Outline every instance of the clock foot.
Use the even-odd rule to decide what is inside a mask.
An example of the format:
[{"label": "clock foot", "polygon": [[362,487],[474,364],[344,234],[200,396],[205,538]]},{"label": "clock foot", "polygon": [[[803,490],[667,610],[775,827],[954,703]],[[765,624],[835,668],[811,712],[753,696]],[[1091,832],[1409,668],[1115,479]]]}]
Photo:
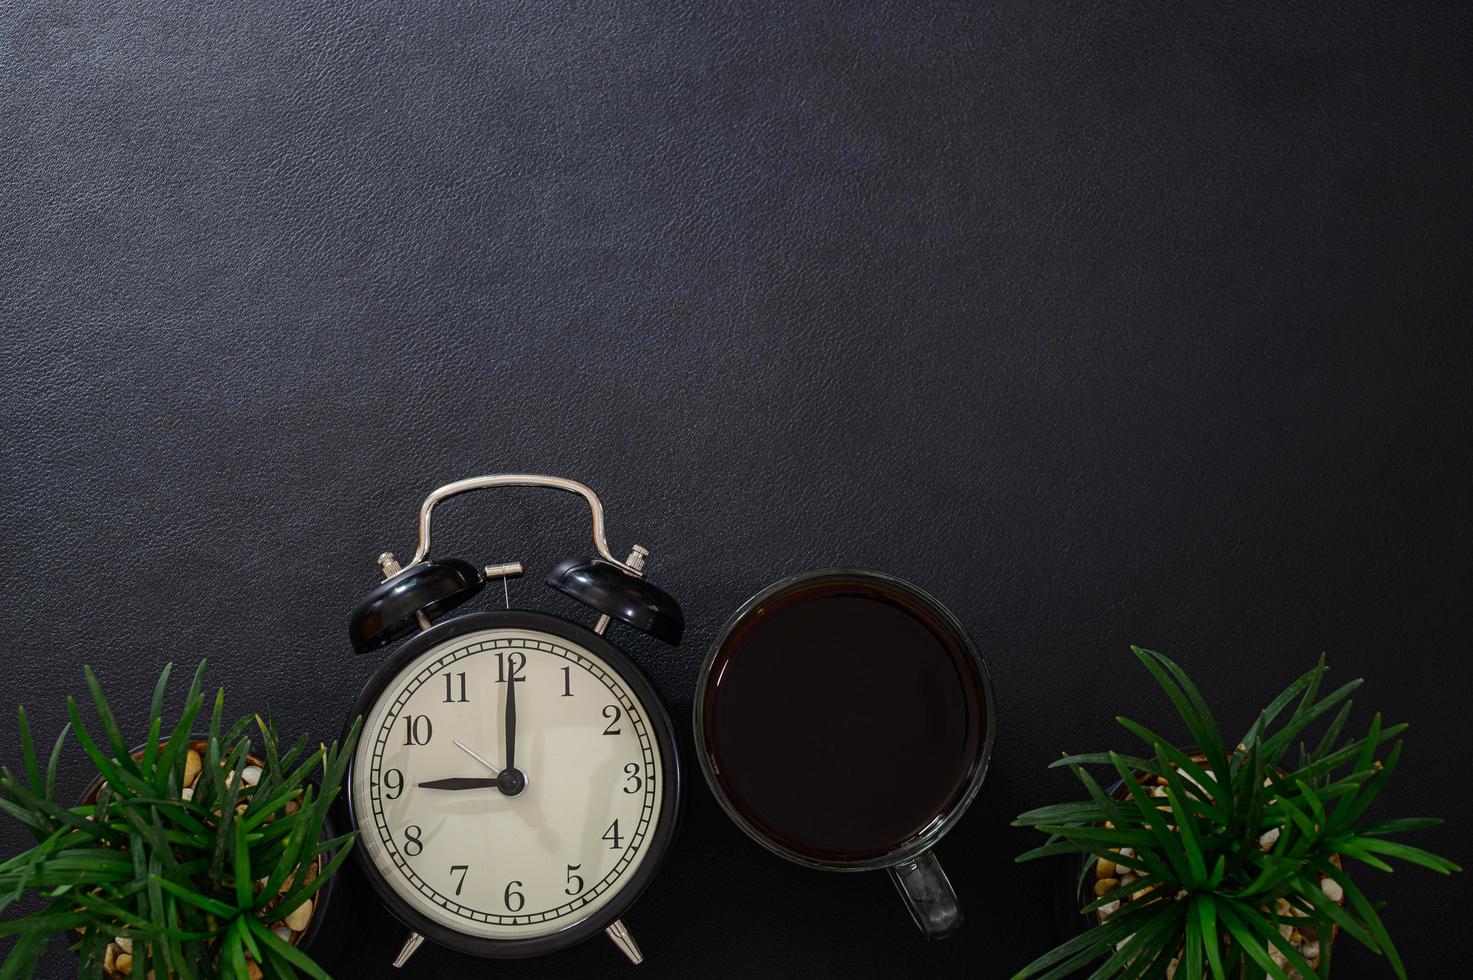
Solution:
[{"label": "clock foot", "polygon": [[411,932],[400,951],[391,964],[396,968],[403,967],[424,942],[424,937],[417,933]]},{"label": "clock foot", "polygon": [[610,939],[626,956],[635,966],[643,962],[643,955],[637,943],[628,929],[621,920],[616,920],[604,930]]}]

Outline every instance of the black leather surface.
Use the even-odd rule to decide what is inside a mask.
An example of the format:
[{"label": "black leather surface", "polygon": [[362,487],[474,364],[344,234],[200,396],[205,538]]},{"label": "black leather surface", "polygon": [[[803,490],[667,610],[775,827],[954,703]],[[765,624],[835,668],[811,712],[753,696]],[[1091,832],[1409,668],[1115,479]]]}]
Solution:
[{"label": "black leather surface", "polygon": [[[677,652],[615,632],[644,661],[686,734],[693,677],[714,630],[746,596],[785,573],[839,562],[881,568],[922,583],[951,605],[981,643],[997,684],[1001,723],[993,769],[977,805],[938,851],[969,913],[958,937],[925,946],[883,875],[819,875],[769,857],[728,824],[697,781],[674,860],[627,920],[649,956],[641,976],[1006,976],[1050,943],[1052,879],[1010,860],[1030,839],[1006,824],[1020,809],[1073,795],[1068,778],[1044,769],[1059,752],[1125,744],[1112,715],[1165,723],[1169,708],[1127,656],[1131,641],[1158,647],[1189,666],[1233,729],[1324,649],[1340,677],[1366,676],[1362,705],[1414,723],[1391,811],[1453,818],[1419,840],[1468,865],[1473,808],[1454,783],[1470,736],[1470,235],[1469,12],[1465,4],[743,4],[9,3],[0,8],[0,267],[4,688],[53,732],[89,661],[139,718],[158,664],[209,656],[236,709],[273,708],[289,727],[333,734],[373,663],[350,655],[343,619],[374,579],[380,550],[412,551],[415,507],[434,485],[476,472],[530,470],[577,476],[604,493],[614,547],[649,546],[651,577],[684,603],[687,643]],[[453,502],[437,531],[471,561],[528,563],[513,602],[570,611],[538,578],[557,558],[588,551],[578,502],[525,495]],[[1415,977],[1452,976],[1469,960],[1468,883],[1410,870],[1369,878]],[[628,969],[600,940],[545,961],[487,965],[426,948],[405,977],[609,976]],[[339,977],[379,977],[401,934],[365,906],[355,952],[334,967]],[[1390,976],[1383,963],[1342,942],[1337,977]],[[75,971],[57,943],[43,975]]]}]

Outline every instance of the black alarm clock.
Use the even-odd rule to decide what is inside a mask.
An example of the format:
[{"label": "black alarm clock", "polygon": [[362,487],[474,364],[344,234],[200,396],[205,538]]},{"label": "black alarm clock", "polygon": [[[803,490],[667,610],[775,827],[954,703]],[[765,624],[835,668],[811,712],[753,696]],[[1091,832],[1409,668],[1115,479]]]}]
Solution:
[{"label": "black alarm clock", "polygon": [[[680,764],[671,721],[644,673],[603,634],[613,620],[673,644],[679,644],[685,619],[676,601],[642,576],[648,553],[637,544],[625,560],[615,559],[605,540],[603,506],[592,488],[572,480],[542,475],[491,475],[454,482],[431,492],[420,509],[418,550],[406,567],[387,552],[378,559],[385,579],[355,607],[348,622],[352,644],[359,654],[395,647],[368,682],[353,710],[364,722],[340,799],[344,818],[360,833],[354,856],[378,898],[410,932],[393,965],[401,967],[426,939],[462,953],[486,957],[527,957],[560,951],[602,931],[636,964],[643,958],[622,917],[657,873],[675,833],[681,798]],[[591,509],[595,557],[564,560],[545,581],[599,614],[591,627],[549,613],[511,608],[456,613],[490,581],[522,573],[520,562],[487,566],[430,555],[430,520],[435,505],[465,491],[500,487],[547,487],[580,495]]]}]

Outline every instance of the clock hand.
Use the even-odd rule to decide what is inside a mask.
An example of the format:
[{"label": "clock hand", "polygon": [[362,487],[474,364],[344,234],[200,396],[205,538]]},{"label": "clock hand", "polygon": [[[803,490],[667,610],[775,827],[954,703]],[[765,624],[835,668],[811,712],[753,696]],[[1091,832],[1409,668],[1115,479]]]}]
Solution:
[{"label": "clock hand", "polygon": [[484,766],[494,774],[495,778],[477,777],[454,777],[417,784],[424,788],[457,790],[496,786],[504,796],[517,796],[527,789],[528,782],[525,775],[509,766],[499,771],[483,757],[459,740],[452,740],[454,744]]},{"label": "clock hand", "polygon": [[488,788],[494,788],[498,786],[498,779],[494,777],[453,777],[416,783],[419,788],[455,791]]},{"label": "clock hand", "polygon": [[505,714],[506,770],[516,770],[514,758],[515,752],[516,722],[515,679],[514,672],[512,677],[508,679]]},{"label": "clock hand", "polygon": [[481,755],[457,739],[453,740],[454,744],[494,774],[499,774],[499,770]]}]

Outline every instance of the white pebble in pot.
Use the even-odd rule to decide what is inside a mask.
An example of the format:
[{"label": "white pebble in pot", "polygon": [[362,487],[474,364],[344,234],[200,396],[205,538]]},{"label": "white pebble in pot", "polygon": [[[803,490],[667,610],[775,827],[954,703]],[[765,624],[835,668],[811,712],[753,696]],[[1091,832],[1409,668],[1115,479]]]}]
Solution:
[{"label": "white pebble in pot", "polygon": [[295,932],[304,931],[310,920],[313,909],[313,901],[309,898],[288,914],[284,921],[287,927]]}]

